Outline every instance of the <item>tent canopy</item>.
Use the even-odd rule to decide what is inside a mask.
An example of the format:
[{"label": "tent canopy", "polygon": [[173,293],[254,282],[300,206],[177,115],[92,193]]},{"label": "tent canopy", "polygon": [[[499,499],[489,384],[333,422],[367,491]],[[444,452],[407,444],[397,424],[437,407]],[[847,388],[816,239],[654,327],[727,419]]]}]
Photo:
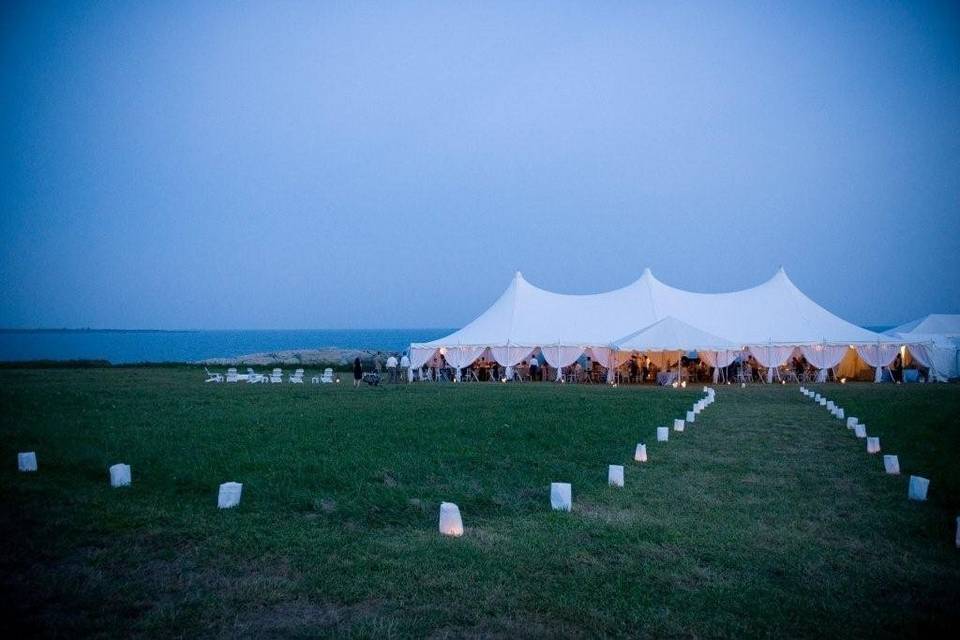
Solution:
[{"label": "tent canopy", "polygon": [[937,335],[947,337],[960,337],[960,314],[930,314],[894,328],[885,333],[896,336],[911,334],[930,335]]},{"label": "tent canopy", "polygon": [[889,336],[908,343],[926,343],[910,349],[911,353],[932,370],[934,376],[941,381],[960,377],[960,314],[932,314],[901,325],[886,332]]},{"label": "tent canopy", "polygon": [[502,295],[481,315],[458,331],[438,340],[411,345],[411,349],[421,349],[460,346],[518,346],[541,347],[550,345],[607,347],[621,338],[669,317],[740,346],[824,344],[845,345],[895,343],[895,339],[849,323],[823,308],[800,291],[781,268],[766,282],[745,290],[717,294],[697,293],[675,288],[658,281],[647,268],[638,280],[620,289],[599,294],[573,295],[554,293],[532,285],[518,272]]},{"label": "tent canopy", "polygon": [[740,346],[726,339],[707,332],[671,316],[667,316],[651,325],[617,340],[611,345],[614,350],[649,352],[670,351],[739,350]]}]

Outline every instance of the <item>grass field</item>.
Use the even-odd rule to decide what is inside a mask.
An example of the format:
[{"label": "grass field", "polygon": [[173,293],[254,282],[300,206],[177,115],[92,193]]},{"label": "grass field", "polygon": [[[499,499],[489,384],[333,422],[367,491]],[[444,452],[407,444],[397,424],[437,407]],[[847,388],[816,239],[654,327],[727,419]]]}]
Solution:
[{"label": "grass field", "polygon": [[[701,394],[669,389],[558,385],[419,385],[354,390],[348,385],[205,385],[195,369],[0,370],[0,590],[5,631],[25,624],[33,636],[281,637],[581,637],[608,636],[753,637],[912,637],[948,633],[960,620],[960,551],[954,548],[955,519],[960,511],[960,386],[829,385],[821,388],[881,437],[884,453],[898,453],[904,476],[885,476],[880,456],[866,455],[864,442],[791,386],[719,387],[715,403],[687,431],[657,444],[654,430],[681,415]],[[436,533],[439,502],[459,504],[467,532],[457,540]],[[216,510],[217,485],[229,479],[244,483],[243,504],[236,510]],[[574,512],[551,512],[548,494],[551,480],[573,483]],[[932,478],[929,502],[907,502],[907,476],[912,472]],[[133,487],[111,490],[106,468],[117,461],[132,465]],[[37,450],[40,470],[35,475],[16,472],[16,451]],[[606,485],[607,464],[627,464],[624,490]],[[646,441],[651,461],[642,466],[632,462],[634,445]]]}]

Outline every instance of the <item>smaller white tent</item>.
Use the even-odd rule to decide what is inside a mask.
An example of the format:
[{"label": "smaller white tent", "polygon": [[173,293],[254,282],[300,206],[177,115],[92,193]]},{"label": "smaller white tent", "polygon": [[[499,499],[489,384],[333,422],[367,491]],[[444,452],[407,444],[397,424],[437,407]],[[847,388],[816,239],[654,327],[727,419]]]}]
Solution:
[{"label": "smaller white tent", "polygon": [[960,314],[931,314],[924,317],[904,324],[887,331],[887,334],[910,344],[908,348],[912,356],[931,371],[931,376],[940,381],[946,381],[960,376]]},{"label": "smaller white tent", "polygon": [[617,351],[655,352],[664,351],[704,351],[733,350],[740,351],[741,346],[723,338],[702,330],[670,315],[652,324],[615,341],[612,346]]},{"label": "smaller white tent", "polygon": [[703,361],[714,369],[714,383],[718,380],[719,369],[727,366],[733,362],[742,351],[742,347],[736,343],[701,329],[671,316],[668,316],[640,330],[623,337],[612,343],[611,348],[614,352],[639,352],[647,354],[667,352],[675,355],[679,362],[681,352],[695,351]]}]

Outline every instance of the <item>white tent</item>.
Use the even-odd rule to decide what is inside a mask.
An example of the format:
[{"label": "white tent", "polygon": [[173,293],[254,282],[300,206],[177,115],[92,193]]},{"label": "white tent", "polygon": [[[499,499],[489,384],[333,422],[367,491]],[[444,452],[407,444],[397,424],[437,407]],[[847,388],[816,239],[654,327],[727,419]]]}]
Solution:
[{"label": "white tent", "polygon": [[902,341],[912,343],[910,350],[912,356],[931,370],[932,376],[941,381],[960,377],[960,314],[931,314],[921,318],[904,324],[887,331],[887,335]]},{"label": "white tent", "polygon": [[786,362],[797,346],[814,366],[827,369],[836,365],[850,348],[856,348],[861,357],[878,371],[892,362],[902,341],[861,328],[832,314],[803,294],[780,268],[769,281],[742,291],[716,294],[695,293],[675,288],[657,280],[648,268],[633,284],[610,292],[586,295],[569,295],[546,291],[531,284],[518,272],[502,295],[481,315],[461,329],[441,339],[411,345],[411,372],[426,363],[439,349],[454,369],[466,367],[489,347],[493,357],[501,366],[514,367],[539,346],[548,364],[557,369],[570,365],[584,353],[609,366],[614,342],[668,317],[736,345],[738,350],[748,347],[763,367],[776,367]]}]

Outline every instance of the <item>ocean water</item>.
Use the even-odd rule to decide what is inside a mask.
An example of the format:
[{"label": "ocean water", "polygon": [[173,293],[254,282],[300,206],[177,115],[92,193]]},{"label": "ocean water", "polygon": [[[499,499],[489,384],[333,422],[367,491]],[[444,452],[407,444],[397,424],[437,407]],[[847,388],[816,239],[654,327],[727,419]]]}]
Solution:
[{"label": "ocean water", "polygon": [[61,360],[107,360],[116,364],[147,362],[187,362],[210,358],[239,356],[245,354],[296,349],[315,349],[330,347],[392,351],[403,351],[412,342],[428,341],[450,334],[453,329],[371,329],[367,330],[255,330],[197,331],[36,330],[0,330],[0,361]]}]

